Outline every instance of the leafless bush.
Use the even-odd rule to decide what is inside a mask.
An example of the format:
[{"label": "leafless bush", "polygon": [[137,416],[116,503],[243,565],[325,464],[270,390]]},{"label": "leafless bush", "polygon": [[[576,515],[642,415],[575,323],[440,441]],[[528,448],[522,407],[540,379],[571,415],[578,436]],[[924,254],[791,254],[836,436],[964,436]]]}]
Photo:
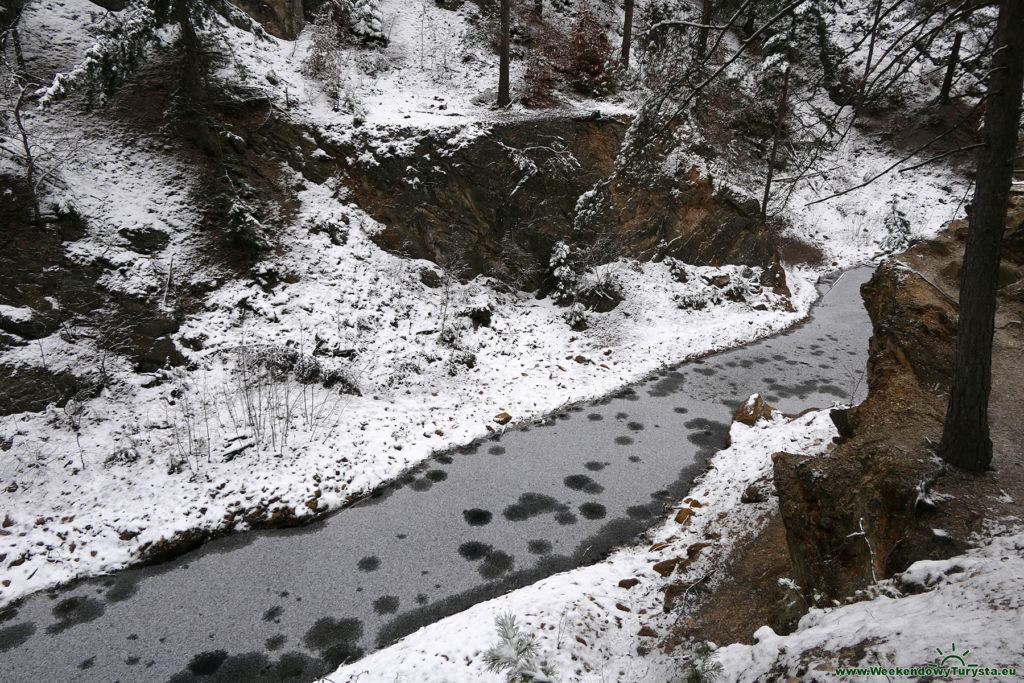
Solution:
[{"label": "leafless bush", "polygon": [[172,388],[165,399],[166,421],[171,430],[174,449],[169,458],[169,472],[175,473],[187,468],[195,475],[199,474],[202,460],[210,462],[215,456],[229,461],[249,449],[259,454],[266,452],[280,456],[299,445],[293,442],[299,435],[305,443],[324,442],[333,435],[340,422],[345,393],[355,393],[355,380],[345,370],[327,368],[315,358],[298,350],[267,345],[241,344],[234,352],[227,383],[211,389],[205,372],[199,379],[182,369],[171,370]]}]

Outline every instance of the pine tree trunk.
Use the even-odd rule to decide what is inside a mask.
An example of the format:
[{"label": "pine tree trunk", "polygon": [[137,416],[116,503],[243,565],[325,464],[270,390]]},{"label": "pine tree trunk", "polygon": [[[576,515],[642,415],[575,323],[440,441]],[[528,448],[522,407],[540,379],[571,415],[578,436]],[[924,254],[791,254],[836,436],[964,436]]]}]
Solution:
[{"label": "pine tree trunk", "polygon": [[497,103],[497,107],[506,107],[510,105],[510,93],[509,70],[510,63],[509,46],[510,20],[510,0],[500,0],[499,50],[499,79]]},{"label": "pine tree trunk", "polygon": [[625,0],[625,11],[620,61],[623,66],[628,68],[630,55],[632,30],[634,7],[634,0]]},{"label": "pine tree trunk", "polygon": [[984,471],[992,460],[992,445],[989,433],[988,406],[991,384],[991,362],[999,260],[1012,175],[1024,78],[1024,2],[1020,0],[1001,0],[992,69],[989,83],[983,134],[984,147],[980,153],[964,259],[959,304],[959,318],[953,383],[938,454],[947,462],[970,471]]},{"label": "pine tree trunk", "polygon": [[939,98],[939,104],[944,104],[948,103],[954,75],[959,61],[959,52],[964,31],[958,31],[955,36],[950,55],[943,83],[941,87]]}]

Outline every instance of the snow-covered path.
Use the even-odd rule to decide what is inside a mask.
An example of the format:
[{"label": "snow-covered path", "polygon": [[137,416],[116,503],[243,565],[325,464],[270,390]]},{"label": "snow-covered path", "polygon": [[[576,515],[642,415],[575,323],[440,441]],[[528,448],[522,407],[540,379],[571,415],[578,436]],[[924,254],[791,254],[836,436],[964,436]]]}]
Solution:
[{"label": "snow-covered path", "polygon": [[30,598],[0,628],[2,681],[51,680],[211,680],[252,681],[309,680],[358,655],[477,602],[558,572],[599,559],[609,548],[628,541],[661,518],[664,504],[681,499],[706,458],[723,445],[735,404],[757,391],[784,412],[824,406],[863,393],[862,375],[870,326],[857,289],[871,272],[864,268],[844,274],[825,294],[808,323],[784,335],[680,366],[595,405],[574,408],[546,423],[520,428],[458,452],[436,457],[379,496],[303,529],[245,534],[215,541],[173,562],[150,568],[135,569]]}]

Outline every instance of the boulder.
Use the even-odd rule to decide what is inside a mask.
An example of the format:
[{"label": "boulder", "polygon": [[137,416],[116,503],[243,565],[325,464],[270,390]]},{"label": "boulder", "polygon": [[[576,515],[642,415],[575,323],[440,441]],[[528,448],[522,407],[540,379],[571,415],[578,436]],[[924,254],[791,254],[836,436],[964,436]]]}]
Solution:
[{"label": "boulder", "polygon": [[765,420],[771,420],[778,411],[767,403],[759,394],[753,394],[737,408],[733,415],[733,422],[737,422],[749,426],[754,426],[758,421]]}]

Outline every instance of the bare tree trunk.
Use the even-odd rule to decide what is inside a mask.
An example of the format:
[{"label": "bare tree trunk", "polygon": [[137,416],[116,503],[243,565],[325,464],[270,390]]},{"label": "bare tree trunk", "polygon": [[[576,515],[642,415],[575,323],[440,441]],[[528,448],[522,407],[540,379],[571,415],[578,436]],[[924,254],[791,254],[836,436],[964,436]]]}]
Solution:
[{"label": "bare tree trunk", "polygon": [[21,139],[26,168],[26,181],[32,202],[33,218],[37,225],[40,221],[40,211],[36,185],[36,168],[28,133],[22,121],[21,114],[28,88],[22,85],[13,112],[16,126]]},{"label": "bare tree trunk", "polygon": [[939,104],[944,104],[948,103],[954,75],[959,61],[959,52],[964,31],[958,31],[955,36],[950,55],[943,83],[941,87],[939,98]]},{"label": "bare tree trunk", "polygon": [[538,21],[542,21],[543,17],[543,0],[534,0],[533,8],[533,12],[534,18]]},{"label": "bare tree trunk", "polygon": [[696,55],[698,62],[702,62],[706,55],[709,32],[708,28],[711,16],[711,0],[702,0],[702,5],[700,19],[701,26],[698,30],[698,35]]},{"label": "bare tree trunk", "polygon": [[791,64],[787,64],[778,103],[776,124],[769,156],[766,180],[761,207],[761,219],[764,224],[767,220],[767,214],[777,155],[779,145],[788,104],[788,93],[791,69]]},{"label": "bare tree trunk", "polygon": [[948,463],[972,471],[982,471],[988,468],[992,457],[992,445],[989,433],[988,408],[991,384],[991,365],[998,269],[1016,145],[1024,76],[1024,3],[1020,0],[1001,0],[992,69],[990,73],[983,135],[984,147],[979,155],[976,184],[965,251],[959,302],[959,318],[953,383],[938,454]]},{"label": "bare tree trunk", "polygon": [[4,25],[0,34],[0,51],[5,52],[8,38],[10,38],[13,45],[17,69],[23,75],[26,67],[25,63],[18,29],[24,4],[21,0],[12,0],[0,4],[0,11],[4,11]]},{"label": "bare tree trunk", "polygon": [[497,102],[497,107],[508,107],[511,102],[510,98],[509,65],[510,60],[509,49],[510,17],[510,0],[500,0],[499,50],[499,80]]},{"label": "bare tree trunk", "polygon": [[634,0],[625,0],[625,11],[620,61],[623,66],[628,68],[630,55],[634,6]]},{"label": "bare tree trunk", "polygon": [[872,24],[868,49],[865,65],[864,74],[860,84],[856,99],[855,111],[860,109],[863,104],[867,94],[867,86],[873,63],[873,56],[881,14],[882,0],[876,0],[874,16]]}]

